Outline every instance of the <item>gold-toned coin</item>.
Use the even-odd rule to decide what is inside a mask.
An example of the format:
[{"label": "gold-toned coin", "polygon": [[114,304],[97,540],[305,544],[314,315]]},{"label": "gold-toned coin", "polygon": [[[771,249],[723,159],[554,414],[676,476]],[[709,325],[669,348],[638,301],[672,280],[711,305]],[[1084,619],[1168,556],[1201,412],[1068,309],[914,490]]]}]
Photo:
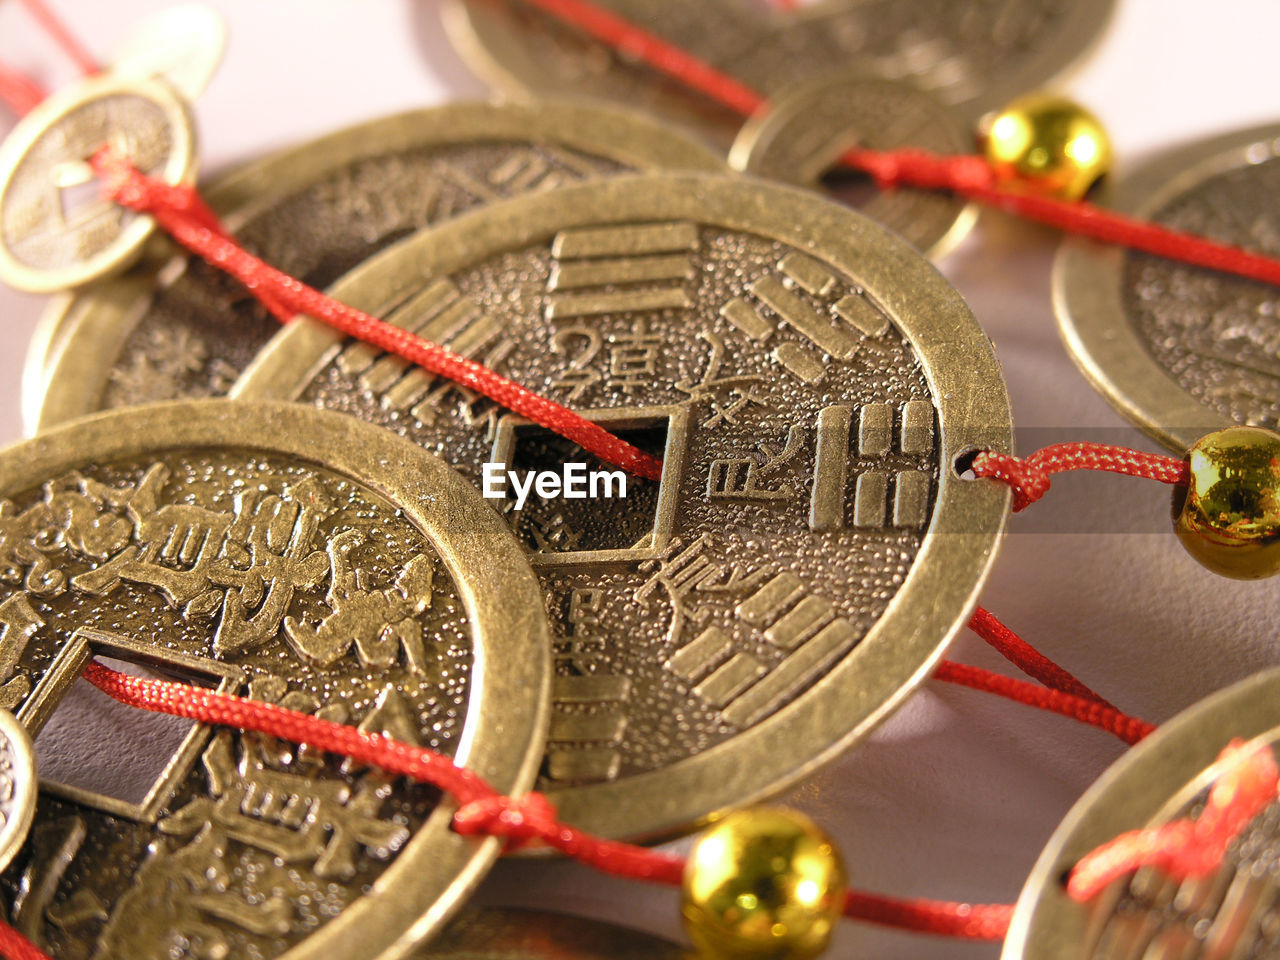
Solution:
[{"label": "gold-toned coin", "polygon": [[1230,846],[1220,868],[1208,876],[1179,882],[1148,867],[1115,882],[1085,905],[1068,898],[1063,879],[1082,857],[1123,833],[1198,816],[1210,788],[1222,773],[1218,755],[1234,738],[1257,742],[1274,751],[1280,743],[1280,671],[1270,670],[1212,696],[1179,715],[1122,757],[1074,806],[1047,845],[1021,894],[1002,955],[1003,960],[1130,960],[1159,957],[1198,958],[1273,956],[1280,940],[1274,918],[1278,890],[1274,866],[1280,851],[1280,801],[1269,804],[1246,828],[1238,841]]},{"label": "gold-toned coin", "polygon": [[[187,401],[96,415],[0,452],[0,699],[35,737],[42,778],[32,836],[0,881],[13,925],[56,957],[194,957],[399,958],[443,924],[499,852],[499,841],[462,838],[450,829],[454,804],[431,789],[262,736],[193,725],[136,727],[142,714],[123,707],[129,726],[84,746],[93,729],[74,721],[82,669],[96,657],[349,723],[443,751],[508,794],[530,787],[545,740],[549,638],[536,581],[516,542],[480,496],[445,464],[411,445],[349,417],[293,406]],[[95,717],[113,705],[92,691]],[[122,783],[117,767],[138,774]]]},{"label": "gold-toned coin", "polygon": [[223,57],[227,41],[227,28],[224,18],[214,9],[199,3],[186,3],[164,8],[139,22],[111,58],[109,69],[116,76],[138,79],[161,78],[187,101],[194,101],[207,87]]},{"label": "gold-toned coin", "polygon": [[[736,113],[626,54],[617,52],[531,6],[510,0],[446,0],[439,13],[430,5],[417,5],[417,16],[427,20],[420,29],[431,34],[438,30],[437,17],[442,16],[448,35],[469,65],[497,91],[509,96],[590,96],[671,119],[727,148],[743,119]],[[717,63],[754,44],[762,26],[758,13],[741,0],[700,0],[686,3],[675,0],[604,0],[600,5],[706,60]]]},{"label": "gold-toned coin", "polygon": [[[661,483],[630,482],[626,497],[543,499],[501,504],[539,571],[556,637],[556,704],[542,780],[569,821],[598,833],[645,837],[666,834],[780,788],[864,735],[920,682],[967,614],[992,558],[1007,506],[1005,489],[960,480],[952,465],[966,450],[1009,448],[1008,399],[990,346],[958,294],[907,244],[870,221],[805,191],[723,176],[670,175],[611,179],[510,201],[410,238],[359,268],[332,289],[334,296],[451,347],[631,438],[665,459]],[[442,455],[479,486],[487,470],[553,470],[589,457],[479,396],[303,319],[283,330],[236,386],[238,396],[287,398],[342,410],[387,427]]]},{"label": "gold-toned coin", "polygon": [[419,960],[689,960],[688,952],[671,942],[633,930],[591,920],[534,911],[485,909],[463,912],[421,956]]},{"label": "gold-toned coin", "polygon": [[127,210],[104,199],[88,159],[103,146],[111,146],[145,173],[175,184],[193,179],[196,158],[195,133],[186,106],[162,80],[131,79],[105,74],[81,82],[48,98],[22,119],[0,146],[0,281],[30,292],[49,292],[81,286],[126,270],[139,256],[154,227],[154,220]]},{"label": "gold-toned coin", "polygon": [[967,127],[986,111],[997,108],[1016,95],[1044,86],[1089,52],[1109,23],[1116,0],[979,0],[962,4],[947,0],[823,0],[788,11],[769,4],[768,24],[755,46],[717,65],[770,96],[797,82],[845,70],[853,63],[866,72],[913,84],[956,110],[957,119]]},{"label": "gold-toned coin", "polygon": [[[1204,434],[1238,423],[1280,429],[1280,311],[1274,286],[1078,239],[1065,240],[1054,268],[1054,303],[1063,335],[1080,369],[1117,410],[1174,451],[1182,454]],[[1280,251],[1280,125],[1244,130],[1178,148],[1156,157],[1105,190],[1099,201],[1125,214],[1279,257]]]},{"label": "gold-toned coin", "polygon": [[[1059,75],[1091,47],[1109,21],[1116,0],[983,0],[961,3],[950,0],[824,0],[792,10],[743,0],[692,3],[675,0],[605,0],[603,6],[666,38],[771,98],[800,82],[846,71],[852,63],[869,73],[911,84],[962,110],[957,116],[966,127],[984,112]],[[445,10],[452,40],[473,67],[499,89],[543,94],[588,89],[594,94],[651,110],[697,128],[718,142],[733,134],[734,118],[711,108],[711,101],[518,0],[452,0]]]},{"label": "gold-toned coin", "polygon": [[[320,289],[380,249],[418,229],[495,200],[587,179],[652,168],[721,169],[724,164],[692,141],[632,114],[571,104],[500,105],[465,103],[393,116],[345,130],[267,158],[228,176],[204,193],[240,242],[275,266]],[[158,400],[223,394],[279,326],[247,292],[216,269],[167,247],[164,253],[120,280],[85,291],[67,310],[68,333],[55,361],[35,421],[39,430],[97,410]]]},{"label": "gold-toned coin", "polygon": [[14,859],[27,838],[36,810],[37,784],[34,751],[30,736],[24,726],[8,710],[0,710],[0,870],[6,868]]},{"label": "gold-toned coin", "polygon": [[968,153],[973,149],[972,136],[939,101],[908,84],[881,79],[861,73],[834,75],[784,91],[774,98],[743,127],[728,157],[731,168],[815,189],[823,189],[825,176],[838,197],[852,203],[863,213],[904,237],[929,258],[940,258],[962,240],[976,219],[976,206],[957,198],[932,191],[905,189],[877,192],[866,177],[848,177],[854,196],[841,189],[837,165],[845,152],[854,146],[883,150],[913,147],[944,154]]}]

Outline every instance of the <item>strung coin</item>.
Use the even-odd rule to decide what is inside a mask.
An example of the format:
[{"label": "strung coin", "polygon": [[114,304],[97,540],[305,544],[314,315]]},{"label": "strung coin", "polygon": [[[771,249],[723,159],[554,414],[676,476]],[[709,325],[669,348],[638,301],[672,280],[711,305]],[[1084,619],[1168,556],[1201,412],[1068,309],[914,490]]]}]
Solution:
[{"label": "strung coin", "polygon": [[1170,721],[1117,762],[1075,805],[1048,843],[1020,896],[1001,960],[1139,960],[1143,958],[1246,958],[1274,956],[1280,945],[1280,933],[1275,920],[1280,891],[1274,868],[1280,851],[1280,801],[1265,807],[1228,849],[1220,868],[1207,876],[1178,882],[1150,867],[1115,882],[1085,905],[1074,901],[1065,892],[1064,879],[1079,859],[1122,833],[1199,816],[1211,786],[1223,772],[1218,755],[1233,739],[1256,740],[1274,751],[1280,742],[1280,671],[1270,670],[1210,697]]},{"label": "strung coin", "polygon": [[[1273,286],[1151,256],[1074,239],[1064,243],[1054,267],[1054,300],[1062,333],[1079,367],[1115,408],[1179,454],[1206,433],[1237,423],[1280,428],[1280,298]],[[1150,161],[1104,193],[1101,201],[1120,212],[1276,257],[1280,251],[1280,125],[1241,131],[1173,150]]]},{"label": "strung coin", "polygon": [[139,79],[162,78],[186,100],[193,101],[207,87],[223,57],[227,41],[227,29],[223,17],[214,9],[201,4],[189,3],[165,8],[138,23],[111,59],[110,70],[114,75]]},{"label": "strung coin", "polygon": [[45,100],[21,120],[0,146],[0,280],[26,292],[49,292],[80,286],[122,271],[135,261],[155,226],[153,220],[102,199],[97,179],[86,160],[107,144],[146,174],[177,184],[194,178],[195,134],[185,105],[163,81],[118,77],[106,74],[83,81]]},{"label": "strung coin", "polygon": [[939,258],[961,241],[977,217],[974,205],[938,192],[907,189],[877,191],[864,176],[858,181],[866,195],[860,203],[839,188],[839,159],[854,146],[883,150],[912,147],[943,154],[960,154],[972,150],[972,139],[944,106],[928,95],[907,84],[858,74],[834,75],[778,94],[743,127],[729,155],[731,168],[820,190],[828,173],[837,196],[853,201],[861,212],[900,234],[928,257]]},{"label": "strung coin", "polygon": [[[580,97],[586,90],[591,96],[673,119],[727,147],[741,122],[741,116],[627,55],[617,53],[578,30],[523,3],[506,0],[472,2],[449,0],[440,9],[448,35],[470,66],[497,90],[511,96],[527,95]],[[702,58],[716,63],[753,44],[760,29],[760,17],[740,0],[699,0],[695,4],[664,0],[603,0],[600,5]],[[416,6],[423,36],[434,36],[438,30],[436,10],[428,5]]]},{"label": "strung coin", "polygon": [[717,64],[755,88],[771,95],[798,81],[848,69],[851,61],[867,72],[910,83],[958,110],[956,114],[967,130],[981,113],[1001,106],[1014,96],[1045,85],[1089,50],[1109,22],[1116,0],[980,0],[974,3],[956,3],[951,0],[825,0],[785,12],[772,5],[768,24],[753,48]]},{"label": "strung coin", "polygon": [[[664,166],[709,170],[723,166],[710,153],[684,138],[629,114],[567,104],[495,105],[467,103],[398,115],[342,131],[260,161],[224,179],[205,194],[240,242],[275,266],[321,289],[380,249],[418,229],[493,200],[591,178]],[[222,395],[279,325],[246,290],[213,267],[169,248],[146,269],[86,292],[67,309],[68,332],[52,365],[46,395],[32,419],[40,430],[95,410],[165,399]]]},{"label": "strung coin", "polygon": [[0,710],[0,871],[8,866],[18,853],[26,839],[33,820],[36,806],[37,788],[34,749],[26,729],[8,710]]},{"label": "strung coin", "polygon": [[[333,295],[467,355],[617,431],[665,459],[660,483],[629,482],[622,498],[608,476],[595,475],[583,496],[558,499],[540,489],[517,509],[512,484],[502,505],[540,574],[556,639],[556,705],[542,779],[569,821],[601,834],[663,835],[784,786],[868,731],[921,680],[965,615],[991,561],[1008,495],[991,485],[961,481],[952,466],[962,451],[1009,445],[1008,399],[991,348],[957,293],[908,245],[868,220],[806,192],[728,177],[672,175],[603,181],[509,202],[405,241],[348,275]],[[301,319],[282,331],[236,386],[238,396],[288,398],[341,410],[387,427],[442,455],[479,486],[488,472],[558,472],[584,452],[472,393]]]},{"label": "strung coin", "polygon": [[521,910],[486,909],[464,912],[419,956],[424,960],[687,960],[688,952],[669,941],[606,923],[561,915]]},{"label": "strung coin", "polygon": [[[745,0],[724,0],[720,3],[674,3],[657,0],[606,0],[599,4],[680,46],[770,97],[799,82],[846,71],[852,62],[868,73],[909,83],[933,94],[943,103],[966,108],[958,116],[967,128],[984,112],[1049,81],[1089,49],[1109,21],[1115,0],[985,0],[960,4],[949,0],[827,0],[787,11]],[[677,86],[629,57],[617,53],[519,0],[452,0],[447,23],[456,46],[478,72],[500,88],[540,93],[560,92],[570,85],[627,103],[638,104],[696,127],[719,141],[733,122],[707,110],[707,98]]]},{"label": "strung coin", "polygon": [[536,581],[514,539],[480,496],[443,463],[395,437],[349,418],[294,406],[185,401],[89,417],[0,452],[0,596],[0,700],[35,737],[43,778],[31,838],[0,881],[13,925],[54,956],[154,958],[279,957],[369,958],[400,956],[441,926],[499,851],[498,842],[465,839],[449,828],[454,803],[419,785],[255,734],[184,724],[175,733],[90,691],[93,723],[78,722],[82,669],[95,657],[347,723],[446,752],[505,792],[519,794],[531,786],[545,738],[549,640]]}]

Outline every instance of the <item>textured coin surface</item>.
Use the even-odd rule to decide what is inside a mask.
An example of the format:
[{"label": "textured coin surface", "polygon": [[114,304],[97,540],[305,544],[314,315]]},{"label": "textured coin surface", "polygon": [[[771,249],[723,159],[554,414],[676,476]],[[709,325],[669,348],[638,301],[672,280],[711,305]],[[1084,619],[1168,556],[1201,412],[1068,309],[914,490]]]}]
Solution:
[{"label": "textured coin surface", "polygon": [[110,146],[145,173],[175,184],[192,178],[195,160],[195,134],[185,106],[163,81],[115,77],[108,74],[86,80],[44,101],[20,121],[0,148],[0,280],[30,292],[47,292],[79,286],[123,270],[136,259],[154,228],[153,221],[101,198],[98,180],[86,161],[103,146]]},{"label": "textured coin surface", "polygon": [[189,102],[201,94],[213,77],[222,59],[227,41],[226,22],[216,10],[203,4],[187,3],[164,8],[138,23],[112,57],[109,68],[114,75],[141,79],[161,78]]},{"label": "textured coin surface", "polygon": [[[918,253],[871,221],[802,191],[727,176],[624,177],[519,199],[407,240],[344,278],[333,294],[481,362],[617,431],[665,458],[661,483],[632,482],[625,498],[531,500],[522,511],[505,510],[541,576],[559,660],[551,738],[542,780],[570,822],[610,835],[658,836],[782,786],[866,732],[926,674],[981,584],[1003,521],[1007,495],[989,485],[961,481],[951,466],[963,451],[1009,444],[1008,399],[989,345],[960,298]],[[238,396],[287,398],[342,410],[397,431],[440,454],[478,485],[486,462],[517,470],[556,470],[584,454],[474,394],[301,320],[278,336],[236,387]]]},{"label": "textured coin surface", "polygon": [[[908,84],[857,74],[828,77],[779,94],[744,126],[729,155],[731,168],[820,190],[825,176],[833,171],[843,154],[853,146],[884,150],[912,147],[943,154],[970,153],[973,140],[940,102]],[[933,191],[905,189],[877,191],[872,188],[868,199],[855,205],[863,213],[904,237],[928,257],[941,257],[964,237],[976,218],[976,207],[961,200]],[[840,197],[838,179],[831,184]],[[868,188],[865,176],[857,182]]]},{"label": "textured coin surface", "polygon": [[[1280,297],[1273,286],[1118,248],[1073,239],[1065,242],[1054,267],[1054,301],[1063,335],[1082,371],[1118,410],[1156,438],[1181,454],[1204,434],[1237,423],[1280,429]],[[1172,150],[1133,172],[1102,197],[1102,202],[1121,212],[1272,256],[1280,256],[1280,125],[1246,130]]]},{"label": "textured coin surface", "polygon": [[[205,194],[240,242],[279,269],[321,288],[387,245],[420,228],[493,200],[591,178],[662,166],[713,170],[723,164],[695,143],[628,114],[566,104],[496,105],[467,103],[394,116],[340,132],[256,163],[223,180]],[[171,253],[169,259],[82,294],[68,309],[69,334],[62,340],[36,420],[39,430],[95,410],[161,400],[223,394],[279,325],[245,289],[202,261]]]},{"label": "textured coin surface", "polygon": [[[857,66],[867,72],[912,84],[931,93],[944,103],[966,107],[960,117],[966,124],[1015,95],[1045,84],[1088,50],[1109,21],[1115,0],[979,0],[960,4],[949,0],[823,0],[790,12],[742,0],[691,3],[657,0],[608,0],[602,5],[694,53],[769,97],[798,82]],[[624,103],[638,104],[696,126],[718,140],[723,134],[724,116],[707,110],[707,100],[517,0],[453,0],[447,21],[456,45],[478,71],[501,88],[541,93],[561,92],[573,84]]]},{"label": "textured coin surface", "polygon": [[449,828],[454,804],[430,789],[259,735],[192,725],[137,727],[139,714],[95,696],[86,714],[79,674],[95,656],[383,733],[445,752],[507,793],[529,788],[545,741],[549,637],[535,577],[511,535],[477,493],[442,462],[390,435],[348,418],[295,406],[186,400],[91,417],[0,452],[0,700],[36,738],[42,781],[31,838],[0,881],[14,926],[56,957],[158,958],[271,957],[400,958],[444,923],[498,852],[497,842],[464,839]]},{"label": "textured coin surface", "polygon": [[37,793],[37,783],[33,744],[26,729],[8,710],[0,710],[0,871],[8,866],[15,858],[27,837],[35,814]]},{"label": "textured coin surface", "polygon": [[459,916],[421,956],[419,960],[687,960],[688,952],[675,944],[647,934],[597,921],[535,911],[486,909],[466,912]]},{"label": "textured coin surface", "polygon": [[[727,147],[743,117],[630,56],[617,52],[527,4],[505,0],[448,0],[441,10],[449,37],[470,65],[496,89],[508,95],[579,96],[584,94],[671,118]],[[762,25],[758,14],[738,0],[700,0],[696,3],[667,0],[604,0],[599,6],[704,59],[717,64],[754,45]],[[436,9],[420,4],[416,9],[424,33],[438,30]]]},{"label": "textured coin surface", "polygon": [[1178,882],[1148,867],[1112,884],[1087,905],[1068,898],[1061,880],[1083,856],[1122,833],[1198,816],[1210,788],[1222,771],[1218,755],[1234,739],[1259,742],[1274,751],[1280,743],[1280,671],[1271,670],[1210,697],[1170,721],[1117,762],[1072,808],[1040,857],[1020,897],[1002,956],[1003,960],[1139,960],[1156,957],[1203,958],[1273,957],[1280,946],[1280,931],[1273,920],[1279,897],[1274,868],[1280,853],[1280,800],[1264,808],[1229,848],[1219,869],[1207,876]]}]

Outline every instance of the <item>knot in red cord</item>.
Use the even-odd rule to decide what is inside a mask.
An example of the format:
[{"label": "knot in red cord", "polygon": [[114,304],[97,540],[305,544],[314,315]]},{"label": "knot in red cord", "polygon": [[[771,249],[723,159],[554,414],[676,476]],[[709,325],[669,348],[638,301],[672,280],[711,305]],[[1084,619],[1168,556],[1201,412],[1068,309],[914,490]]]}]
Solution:
[{"label": "knot in red cord", "polygon": [[464,836],[484,835],[507,838],[507,851],[517,850],[536,840],[545,840],[555,835],[559,828],[557,809],[543,793],[531,792],[519,798],[499,795],[486,796],[462,805],[455,814],[453,824],[455,831]]},{"label": "knot in red cord", "polygon": [[974,458],[971,469],[976,476],[995,479],[1010,486],[1014,494],[1013,511],[1019,512],[1043,497],[1050,487],[1050,476],[1055,473],[1082,470],[1103,471],[1154,480],[1171,485],[1185,484],[1190,476],[1187,460],[1160,454],[1153,454],[1126,448],[1088,442],[1073,442],[1047,446],[1024,459],[993,451],[982,451]]},{"label": "knot in red cord", "polygon": [[972,470],[976,477],[993,479],[1011,486],[1013,493],[1013,512],[1019,512],[1042,498],[1050,489],[1051,481],[1049,472],[1041,468],[1030,458],[1023,460],[1015,456],[991,451],[983,451],[973,459]]}]

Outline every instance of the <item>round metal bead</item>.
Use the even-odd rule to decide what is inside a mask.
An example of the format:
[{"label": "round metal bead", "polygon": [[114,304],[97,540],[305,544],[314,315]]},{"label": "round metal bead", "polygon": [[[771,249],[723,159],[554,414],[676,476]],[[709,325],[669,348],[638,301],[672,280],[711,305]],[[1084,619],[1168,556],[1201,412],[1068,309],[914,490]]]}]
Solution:
[{"label": "round metal bead", "polygon": [[842,860],[832,841],[806,816],[779,808],[754,808],[730,814],[710,827],[699,839],[690,856],[684,879],[683,916],[686,929],[695,945],[708,960],[808,960],[822,954],[842,913],[846,881]]},{"label": "round metal bead", "polygon": [[1041,192],[1069,200],[1079,200],[1112,165],[1112,150],[1110,140],[1100,121],[1088,110],[1071,100],[1050,94],[1030,94],[1014,100],[987,123],[984,149],[988,160],[1002,177],[1023,183]]},{"label": "round metal bead", "polygon": [[1259,427],[1232,427],[1203,437],[1189,452],[1190,481],[1177,513],[1175,525],[1180,541],[1199,562],[1220,575],[1238,579],[1259,579],[1280,574],[1280,434]]}]

